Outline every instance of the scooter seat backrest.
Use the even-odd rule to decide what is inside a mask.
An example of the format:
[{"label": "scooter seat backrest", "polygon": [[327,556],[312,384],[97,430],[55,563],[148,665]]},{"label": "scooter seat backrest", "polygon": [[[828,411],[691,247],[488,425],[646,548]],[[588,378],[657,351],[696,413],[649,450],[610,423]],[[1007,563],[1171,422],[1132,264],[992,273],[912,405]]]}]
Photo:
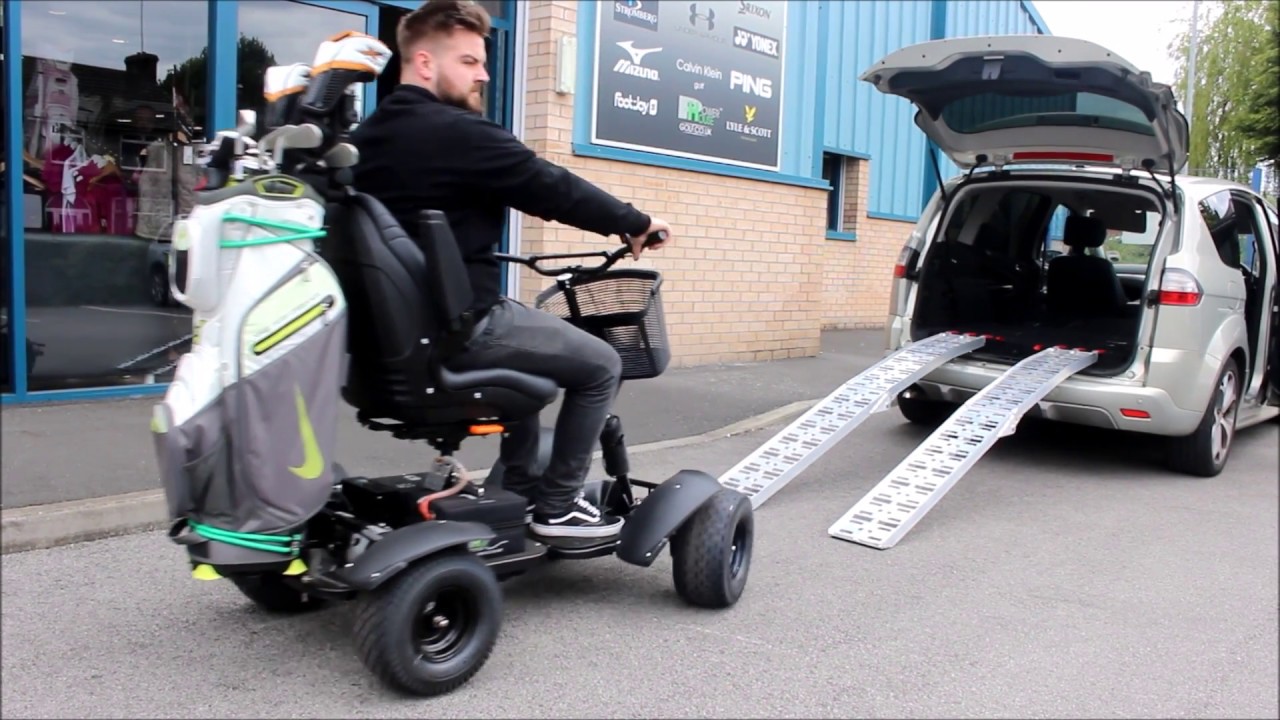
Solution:
[{"label": "scooter seat backrest", "polygon": [[329,230],[322,253],[337,275],[350,309],[348,352],[351,360],[347,385],[361,396],[373,395],[392,403],[418,404],[427,384],[427,355],[439,332],[426,286],[426,261],[413,239],[381,203],[369,195],[359,193],[331,204],[328,210]]}]

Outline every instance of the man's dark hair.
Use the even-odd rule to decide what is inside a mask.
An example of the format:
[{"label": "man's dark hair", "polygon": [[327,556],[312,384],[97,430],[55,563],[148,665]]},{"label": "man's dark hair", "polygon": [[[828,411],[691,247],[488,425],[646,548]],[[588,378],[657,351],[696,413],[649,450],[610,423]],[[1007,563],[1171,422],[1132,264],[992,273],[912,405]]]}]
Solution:
[{"label": "man's dark hair", "polygon": [[397,45],[401,57],[408,57],[411,48],[424,39],[438,34],[447,35],[458,29],[476,33],[484,37],[488,37],[491,27],[490,16],[486,9],[473,0],[430,0],[401,19],[397,29]]}]

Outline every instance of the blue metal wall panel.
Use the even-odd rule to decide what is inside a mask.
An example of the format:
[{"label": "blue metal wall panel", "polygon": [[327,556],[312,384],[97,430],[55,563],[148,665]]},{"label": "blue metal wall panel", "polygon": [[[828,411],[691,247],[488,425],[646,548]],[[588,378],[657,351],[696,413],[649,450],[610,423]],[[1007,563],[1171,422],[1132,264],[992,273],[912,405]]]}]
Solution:
[{"label": "blue metal wall panel", "polygon": [[865,2],[830,2],[826,27],[827,72],[824,77],[827,99],[822,120],[822,142],[827,150],[872,158],[869,183],[868,213],[913,218],[922,206],[922,180],[926,163],[924,135],[912,123],[914,108],[903,99],[883,95],[858,79],[859,75],[877,60],[895,49],[929,39],[933,4],[928,2],[893,2],[886,0],[874,0]]}]

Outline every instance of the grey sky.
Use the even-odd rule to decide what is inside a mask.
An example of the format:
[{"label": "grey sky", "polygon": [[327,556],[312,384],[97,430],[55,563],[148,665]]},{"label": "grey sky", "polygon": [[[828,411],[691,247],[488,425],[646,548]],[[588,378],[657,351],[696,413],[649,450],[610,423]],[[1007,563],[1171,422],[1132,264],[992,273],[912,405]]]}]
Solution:
[{"label": "grey sky", "polygon": [[[1176,65],[1168,56],[1167,47],[1178,32],[1189,27],[1192,5],[1191,0],[1033,0],[1034,6],[1047,23],[1052,34],[1079,38],[1095,42],[1115,52],[1141,69],[1149,71],[1156,82],[1173,83]],[[1201,2],[1202,23],[1214,2]],[[1179,87],[1174,93],[1181,99],[1183,92]]]}]

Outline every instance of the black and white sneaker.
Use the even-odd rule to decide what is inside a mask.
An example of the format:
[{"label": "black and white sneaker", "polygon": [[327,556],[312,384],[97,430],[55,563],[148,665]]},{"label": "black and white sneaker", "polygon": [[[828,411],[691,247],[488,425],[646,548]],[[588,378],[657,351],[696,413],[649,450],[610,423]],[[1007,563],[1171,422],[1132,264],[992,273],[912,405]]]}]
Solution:
[{"label": "black and white sneaker", "polygon": [[572,502],[565,511],[550,515],[537,511],[533,514],[531,528],[536,534],[547,537],[596,538],[609,537],[618,533],[623,525],[623,519],[604,514],[580,494]]}]

